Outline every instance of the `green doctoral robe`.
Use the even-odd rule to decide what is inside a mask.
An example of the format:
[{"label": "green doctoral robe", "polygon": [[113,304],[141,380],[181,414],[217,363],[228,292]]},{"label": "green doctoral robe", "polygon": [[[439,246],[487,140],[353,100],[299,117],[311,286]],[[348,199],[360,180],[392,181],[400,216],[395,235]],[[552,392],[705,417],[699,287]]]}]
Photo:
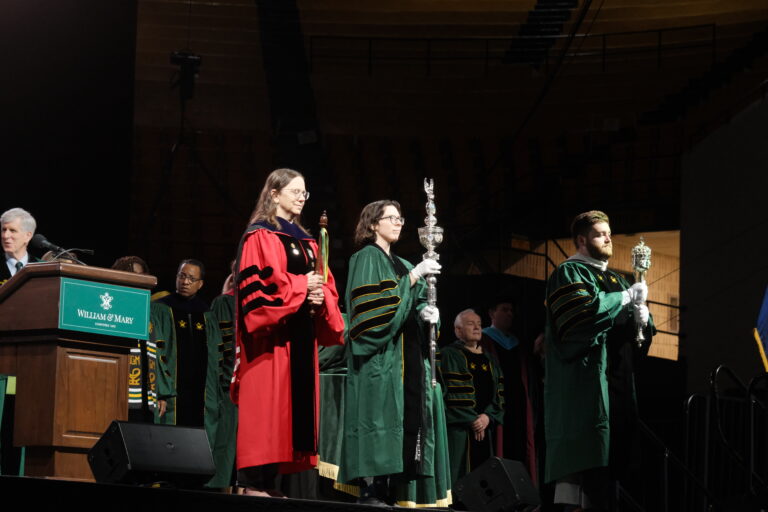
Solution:
[{"label": "green doctoral robe", "polygon": [[488,361],[490,368],[494,392],[488,405],[482,412],[476,409],[476,392],[462,341],[458,340],[440,350],[440,377],[445,386],[445,402],[452,484],[469,472],[469,460],[467,452],[470,435],[474,435],[469,425],[482,413],[488,415],[492,422],[489,426],[486,435],[493,431],[493,424],[502,424],[504,419],[504,379],[498,361],[488,354],[484,354]]},{"label": "green doctoral robe", "polygon": [[[616,354],[623,352],[630,360],[636,350],[634,336],[636,329],[631,304],[622,305],[622,290],[629,288],[628,282],[618,273],[608,270],[600,270],[575,256],[557,267],[548,280],[546,292],[545,363],[546,368],[544,405],[545,413],[546,458],[545,481],[550,482],[587,469],[608,466],[610,445],[612,436],[609,388],[609,352]],[[627,386],[617,405],[628,410],[636,410],[633,375],[630,361],[626,375]],[[646,339],[644,350],[647,351],[654,329],[651,320],[645,331]],[[612,357],[616,367],[628,365]]]},{"label": "green doctoral robe", "polygon": [[[219,375],[219,347],[221,343],[221,334],[217,320],[208,312],[203,313],[205,326],[180,324],[185,318],[174,319],[173,309],[162,303],[153,302],[151,311],[152,331],[157,344],[157,391],[159,400],[167,400],[166,412],[162,417],[158,416],[159,408],[155,408],[155,423],[172,425],[176,425],[177,376],[178,348],[176,328],[204,330],[207,342],[208,363],[206,370],[206,379],[204,391],[204,425],[212,453],[216,438],[222,400],[229,397],[222,394]],[[216,464],[216,474],[205,486],[215,488],[228,486],[233,467],[220,467]]]},{"label": "green doctoral robe", "polygon": [[[213,447],[213,455],[217,470],[216,476],[212,482],[217,483],[216,487],[222,487],[229,486],[235,461],[238,407],[231,400],[229,391],[233,373],[235,348],[234,333],[234,294],[222,294],[214,299],[211,305],[212,316],[217,320],[221,335],[221,342],[218,347],[218,372],[220,397],[219,408],[219,415]],[[229,468],[228,474],[224,468]],[[209,481],[209,486],[214,487]]]},{"label": "green doctoral robe", "polygon": [[[440,385],[432,389],[429,362],[419,355],[419,364],[423,366],[421,385],[422,434],[420,459],[413,470],[413,461],[404,461],[404,445],[406,438],[404,425],[405,409],[404,398],[405,344],[424,346],[426,329],[417,314],[426,304],[426,284],[422,278],[412,287],[408,273],[398,276],[393,262],[383,250],[371,243],[353,255],[350,261],[345,303],[349,321],[344,418],[345,437],[342,449],[338,480],[346,484],[359,477],[393,475],[397,504],[405,507],[428,506],[447,506],[450,502],[450,471],[448,462],[445,417]],[[418,322],[417,336],[413,339],[404,339],[408,320]],[[414,267],[406,261],[398,257],[399,264],[408,272]]]}]

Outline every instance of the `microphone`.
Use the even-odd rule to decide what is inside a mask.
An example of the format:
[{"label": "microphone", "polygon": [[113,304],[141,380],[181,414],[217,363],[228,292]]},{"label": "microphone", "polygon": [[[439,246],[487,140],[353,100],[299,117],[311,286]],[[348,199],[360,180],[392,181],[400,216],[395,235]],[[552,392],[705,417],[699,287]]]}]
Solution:
[{"label": "microphone", "polygon": [[44,250],[49,250],[54,252],[59,253],[67,252],[67,250],[52,243],[48,241],[44,235],[38,233],[33,236],[29,244],[34,248]]}]

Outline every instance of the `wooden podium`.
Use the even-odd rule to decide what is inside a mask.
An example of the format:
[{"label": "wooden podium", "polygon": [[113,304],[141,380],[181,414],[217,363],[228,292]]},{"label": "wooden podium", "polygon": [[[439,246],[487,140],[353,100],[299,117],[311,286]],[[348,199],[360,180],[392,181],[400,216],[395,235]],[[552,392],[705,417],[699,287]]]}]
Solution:
[{"label": "wooden podium", "polygon": [[[26,447],[25,475],[34,476],[94,480],[85,455],[113,420],[128,420],[128,356],[130,348],[137,343],[136,338],[123,335],[118,320],[127,325],[129,321],[148,319],[148,311],[139,311],[137,317],[112,314],[114,297],[126,292],[143,300],[156,283],[155,277],[95,267],[54,262],[28,265],[0,287],[0,372],[18,377],[14,429],[14,445]],[[80,307],[64,294],[63,287],[94,290],[100,303]],[[88,332],[67,322],[63,302],[74,315],[91,319],[95,326]]]}]

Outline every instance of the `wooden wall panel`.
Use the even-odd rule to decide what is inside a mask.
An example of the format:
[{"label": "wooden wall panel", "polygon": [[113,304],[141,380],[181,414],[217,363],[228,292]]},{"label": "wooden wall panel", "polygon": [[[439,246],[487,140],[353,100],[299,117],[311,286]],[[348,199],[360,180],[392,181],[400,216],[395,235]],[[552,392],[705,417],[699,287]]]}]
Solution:
[{"label": "wooden wall panel", "polygon": [[[127,420],[127,411],[122,408],[120,403],[128,393],[127,356],[121,354],[107,355],[89,351],[59,347],[58,381],[56,401],[56,410],[55,445],[80,448],[90,448],[100,438],[112,420]],[[111,418],[106,424],[103,418]]]}]

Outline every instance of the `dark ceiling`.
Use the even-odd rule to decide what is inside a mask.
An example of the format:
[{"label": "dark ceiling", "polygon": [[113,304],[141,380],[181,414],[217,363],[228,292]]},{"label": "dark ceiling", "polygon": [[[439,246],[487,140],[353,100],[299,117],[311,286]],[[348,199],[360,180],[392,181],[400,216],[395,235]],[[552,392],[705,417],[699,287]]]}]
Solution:
[{"label": "dark ceiling", "polygon": [[[571,215],[593,207],[608,210],[618,233],[679,228],[680,156],[744,106],[768,76],[768,5],[756,0],[734,2],[621,0],[610,2],[554,0],[498,1],[395,1],[382,4],[336,0],[219,2],[144,0],[103,3],[70,1],[4,6],[0,24],[4,48],[14,48],[5,78],[6,167],[20,173],[9,180],[20,192],[4,206],[28,205],[39,218],[42,232],[53,233],[61,244],[95,246],[99,265],[127,252],[144,256],[159,276],[170,275],[177,260],[194,256],[207,262],[217,283],[222,278],[265,176],[277,166],[292,166],[305,173],[312,196],[304,216],[311,227],[322,209],[328,209],[340,265],[353,250],[350,238],[361,206],[382,196],[401,200],[410,228],[400,252],[414,259],[420,251],[414,234],[423,217],[423,178],[435,178],[439,222],[447,229],[444,249],[449,259],[467,260],[486,250],[509,251],[512,237],[534,241],[564,236]],[[192,90],[178,86],[177,79],[191,76],[169,57],[178,50],[198,55],[202,59]]]}]

